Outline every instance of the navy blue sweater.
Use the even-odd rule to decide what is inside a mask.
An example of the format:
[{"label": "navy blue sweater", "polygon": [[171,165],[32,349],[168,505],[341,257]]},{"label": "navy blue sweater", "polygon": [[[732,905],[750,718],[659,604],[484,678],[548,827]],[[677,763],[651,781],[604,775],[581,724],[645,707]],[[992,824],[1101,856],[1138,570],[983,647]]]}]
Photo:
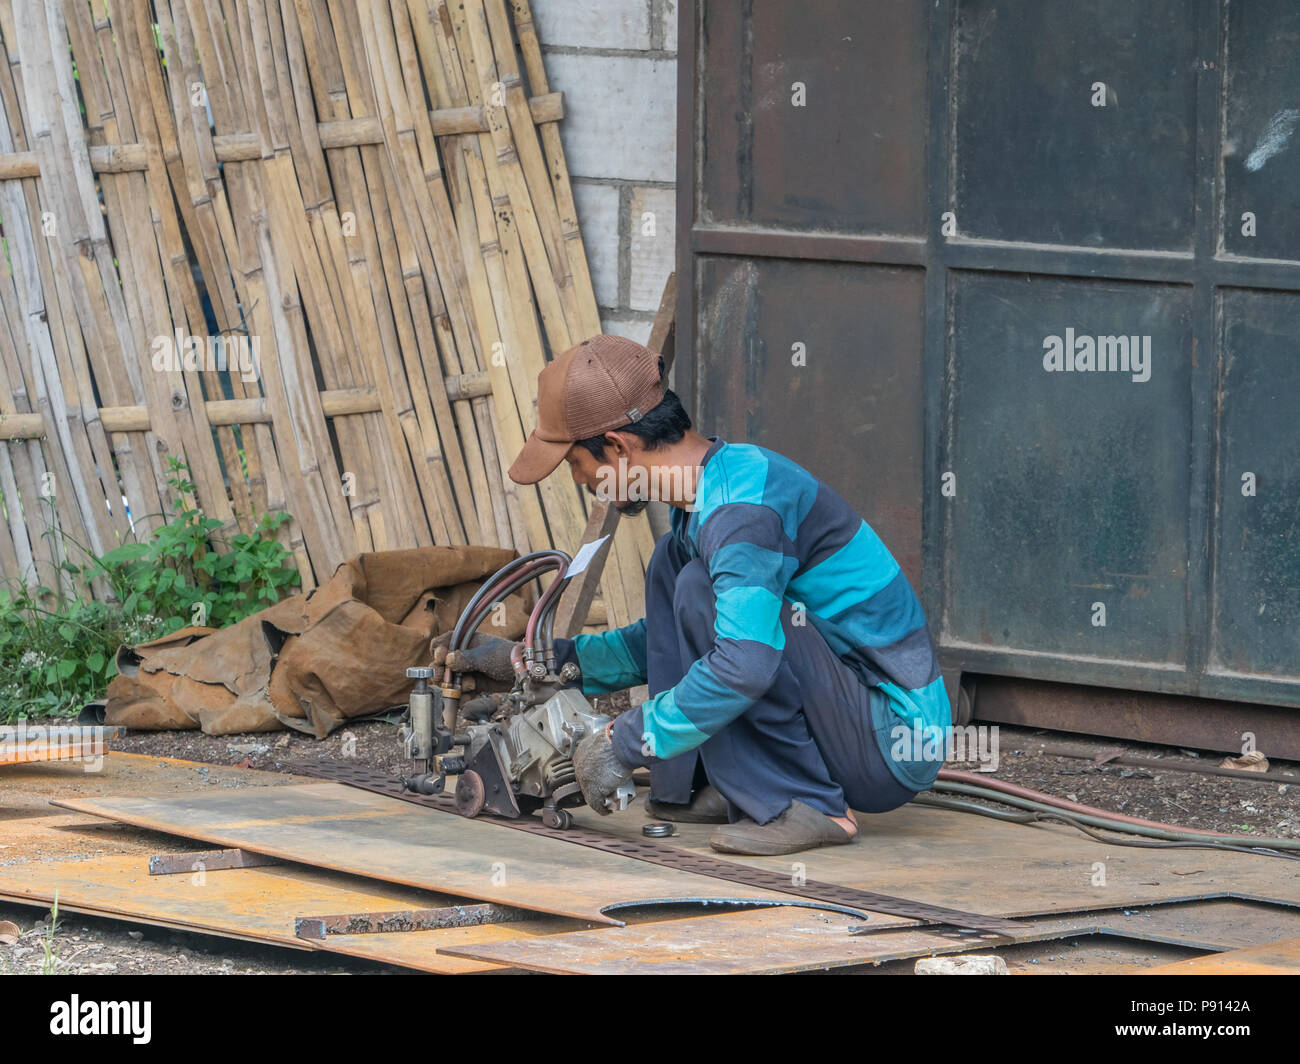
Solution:
[{"label": "navy blue sweater", "polygon": [[[612,731],[617,755],[628,765],[646,764],[692,750],[744,712],[772,685],[785,648],[781,611],[789,609],[794,623],[812,623],[836,654],[868,684],[886,693],[872,723],[884,752],[900,726],[930,733],[951,723],[949,702],[940,673],[935,646],[917,597],[893,556],[866,522],[836,492],[788,458],[753,444],[730,444],[715,438],[704,459],[693,509],[672,508],[670,533],[708,568],[716,598],[715,643],[690,669],[679,683],[618,718]],[[614,630],[577,636],[572,641],[587,693],[604,693],[646,683],[645,619]],[[918,791],[933,783],[936,762],[885,758],[902,784]]]}]

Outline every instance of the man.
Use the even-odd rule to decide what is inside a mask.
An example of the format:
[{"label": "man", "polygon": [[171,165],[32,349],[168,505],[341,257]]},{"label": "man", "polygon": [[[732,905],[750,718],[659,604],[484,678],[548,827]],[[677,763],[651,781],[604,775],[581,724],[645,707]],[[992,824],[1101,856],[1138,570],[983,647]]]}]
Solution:
[{"label": "man", "polygon": [[[793,462],[767,449],[699,435],[675,395],[662,386],[660,357],[631,340],[602,333],[576,345],[542,369],[538,384],[538,425],[508,472],[517,484],[535,484],[567,461],[575,482],[631,514],[654,496],[670,505],[671,529],[657,544],[646,573],[646,617],[623,628],[556,641],[558,660],[579,665],[583,691],[595,695],[647,683],[652,697],[580,743],[574,755],[575,774],[589,805],[604,814],[604,800],[634,766],[650,766],[652,815],[665,820],[718,824],[710,845],[723,853],[779,854],[852,841],[858,830],[852,811],[881,812],[898,807],[932,784],[941,763],[890,757],[900,730],[946,728],[952,721],[934,645],[916,596],[886,546],[838,494]],[[465,651],[451,666],[509,677],[508,643]]]}]

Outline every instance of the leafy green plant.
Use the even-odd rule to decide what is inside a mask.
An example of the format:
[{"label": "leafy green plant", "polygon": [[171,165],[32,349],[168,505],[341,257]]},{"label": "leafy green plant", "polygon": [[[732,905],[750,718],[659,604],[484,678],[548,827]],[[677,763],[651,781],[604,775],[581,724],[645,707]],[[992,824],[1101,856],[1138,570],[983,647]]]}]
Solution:
[{"label": "leafy green plant", "polygon": [[72,600],[55,609],[46,608],[32,593],[0,591],[0,721],[23,716],[47,716],[76,712],[85,702],[97,697],[115,672],[114,655],[119,645],[146,641],[163,633],[161,621],[148,614],[128,618],[117,603]]},{"label": "leafy green plant", "polygon": [[88,594],[68,595],[60,579],[56,588],[0,590],[0,721],[21,717],[69,714],[100,695],[116,671],[114,658],[118,646],[155,639],[189,625],[225,627],[273,603],[299,585],[300,577],[287,550],[274,536],[288,514],[262,515],[251,532],[219,540],[220,524],[189,502],[195,491],[183,460],[169,459],[168,479],[178,498],[169,522],[157,528],[148,541],[126,543],[96,558],[75,543],[86,559],[80,566],[68,559],[64,543],[58,543],[59,569],[74,583],[100,582],[110,588],[116,601],[92,601]]},{"label": "leafy green plant", "polygon": [[[124,544],[96,560],[97,572],[111,583],[127,616],[135,616],[143,607],[163,621],[163,635],[192,623],[221,628],[279,600],[286,590],[298,585],[301,579],[285,548],[275,537],[276,530],[290,517],[286,514],[262,515],[252,533],[238,533],[229,539],[227,552],[219,552],[212,546],[222,523],[183,503],[171,522],[157,529],[149,542]],[[169,482],[181,499],[192,498],[195,488],[182,461],[169,458]]]}]

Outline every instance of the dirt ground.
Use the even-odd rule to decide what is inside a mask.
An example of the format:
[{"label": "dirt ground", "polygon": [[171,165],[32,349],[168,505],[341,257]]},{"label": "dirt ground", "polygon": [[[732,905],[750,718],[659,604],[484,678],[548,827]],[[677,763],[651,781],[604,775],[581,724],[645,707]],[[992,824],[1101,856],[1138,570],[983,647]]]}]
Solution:
[{"label": "dirt ground", "polygon": [[[1100,765],[1080,758],[1043,755],[1034,749],[1039,743],[1066,744],[1102,755],[1119,749],[1126,755],[1192,765],[1219,766],[1224,754],[1003,726],[1000,730],[1000,763],[993,777],[1052,795],[1136,817],[1215,832],[1283,838],[1300,838],[1300,812],[1296,805],[1300,775],[1300,765],[1276,760],[1269,764],[1268,775],[1295,776],[1295,784],[1271,780],[1231,778],[1190,771],[1110,763]],[[969,769],[974,765],[953,765],[947,767]]]},{"label": "dirt ground", "polygon": [[[998,778],[1077,801],[1150,819],[1225,832],[1289,838],[1300,837],[1300,825],[1289,783],[1219,777],[1192,772],[1094,762],[1081,758],[1044,755],[1035,748],[1042,742],[1064,742],[1101,755],[1119,748],[1129,755],[1194,764],[1217,765],[1223,755],[1006,727],[1000,729]],[[401,973],[405,970],[334,955],[310,953],[63,912],[53,942],[53,962],[45,957],[49,914],[35,907],[0,903],[0,921],[13,921],[21,932],[17,944],[0,946],[0,974],[38,973],[51,965],[58,973],[291,974]],[[111,742],[111,749],[215,765],[284,772],[293,762],[350,760],[395,776],[408,768],[398,749],[396,725],[383,721],[356,722],[321,741],[296,732],[211,737],[198,732],[134,733]],[[1150,945],[1097,940],[1024,946],[1005,956],[1012,971],[1055,973],[1142,966],[1183,955]],[[1300,777],[1300,770],[1293,764],[1273,762],[1270,773]],[[910,963],[899,962],[872,970],[880,974],[911,972]]]},{"label": "dirt ground", "polygon": [[[0,904],[0,920],[16,923],[23,933],[13,946],[0,945],[0,974],[259,974],[266,975],[378,973],[407,974],[404,969],[326,953],[291,950],[196,933],[176,931],[61,911],[55,936],[49,937],[49,911],[41,915],[35,907]],[[45,942],[50,940],[52,959],[47,965]]]}]

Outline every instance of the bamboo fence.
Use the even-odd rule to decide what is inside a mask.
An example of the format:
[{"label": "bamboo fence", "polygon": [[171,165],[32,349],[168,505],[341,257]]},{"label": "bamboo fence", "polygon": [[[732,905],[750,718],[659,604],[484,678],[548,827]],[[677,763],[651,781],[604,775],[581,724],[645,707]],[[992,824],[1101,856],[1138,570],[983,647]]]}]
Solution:
[{"label": "bamboo fence", "polygon": [[[97,554],[150,533],[178,501],[222,522],[220,537],[251,528],[261,513],[291,513],[281,532],[309,589],[354,553],[443,543],[575,549],[588,523],[589,501],[561,474],[536,487],[515,486],[504,473],[535,423],[536,377],[546,360],[601,329],[558,127],[564,101],[549,88],[527,0],[0,0],[0,216],[8,268],[0,272],[0,498],[0,570],[7,581],[54,588],[62,543],[70,540]],[[625,624],[643,614],[643,573],[654,542],[644,515],[621,521],[589,621]],[[187,462],[196,497],[178,500],[167,479],[170,456]]]}]

